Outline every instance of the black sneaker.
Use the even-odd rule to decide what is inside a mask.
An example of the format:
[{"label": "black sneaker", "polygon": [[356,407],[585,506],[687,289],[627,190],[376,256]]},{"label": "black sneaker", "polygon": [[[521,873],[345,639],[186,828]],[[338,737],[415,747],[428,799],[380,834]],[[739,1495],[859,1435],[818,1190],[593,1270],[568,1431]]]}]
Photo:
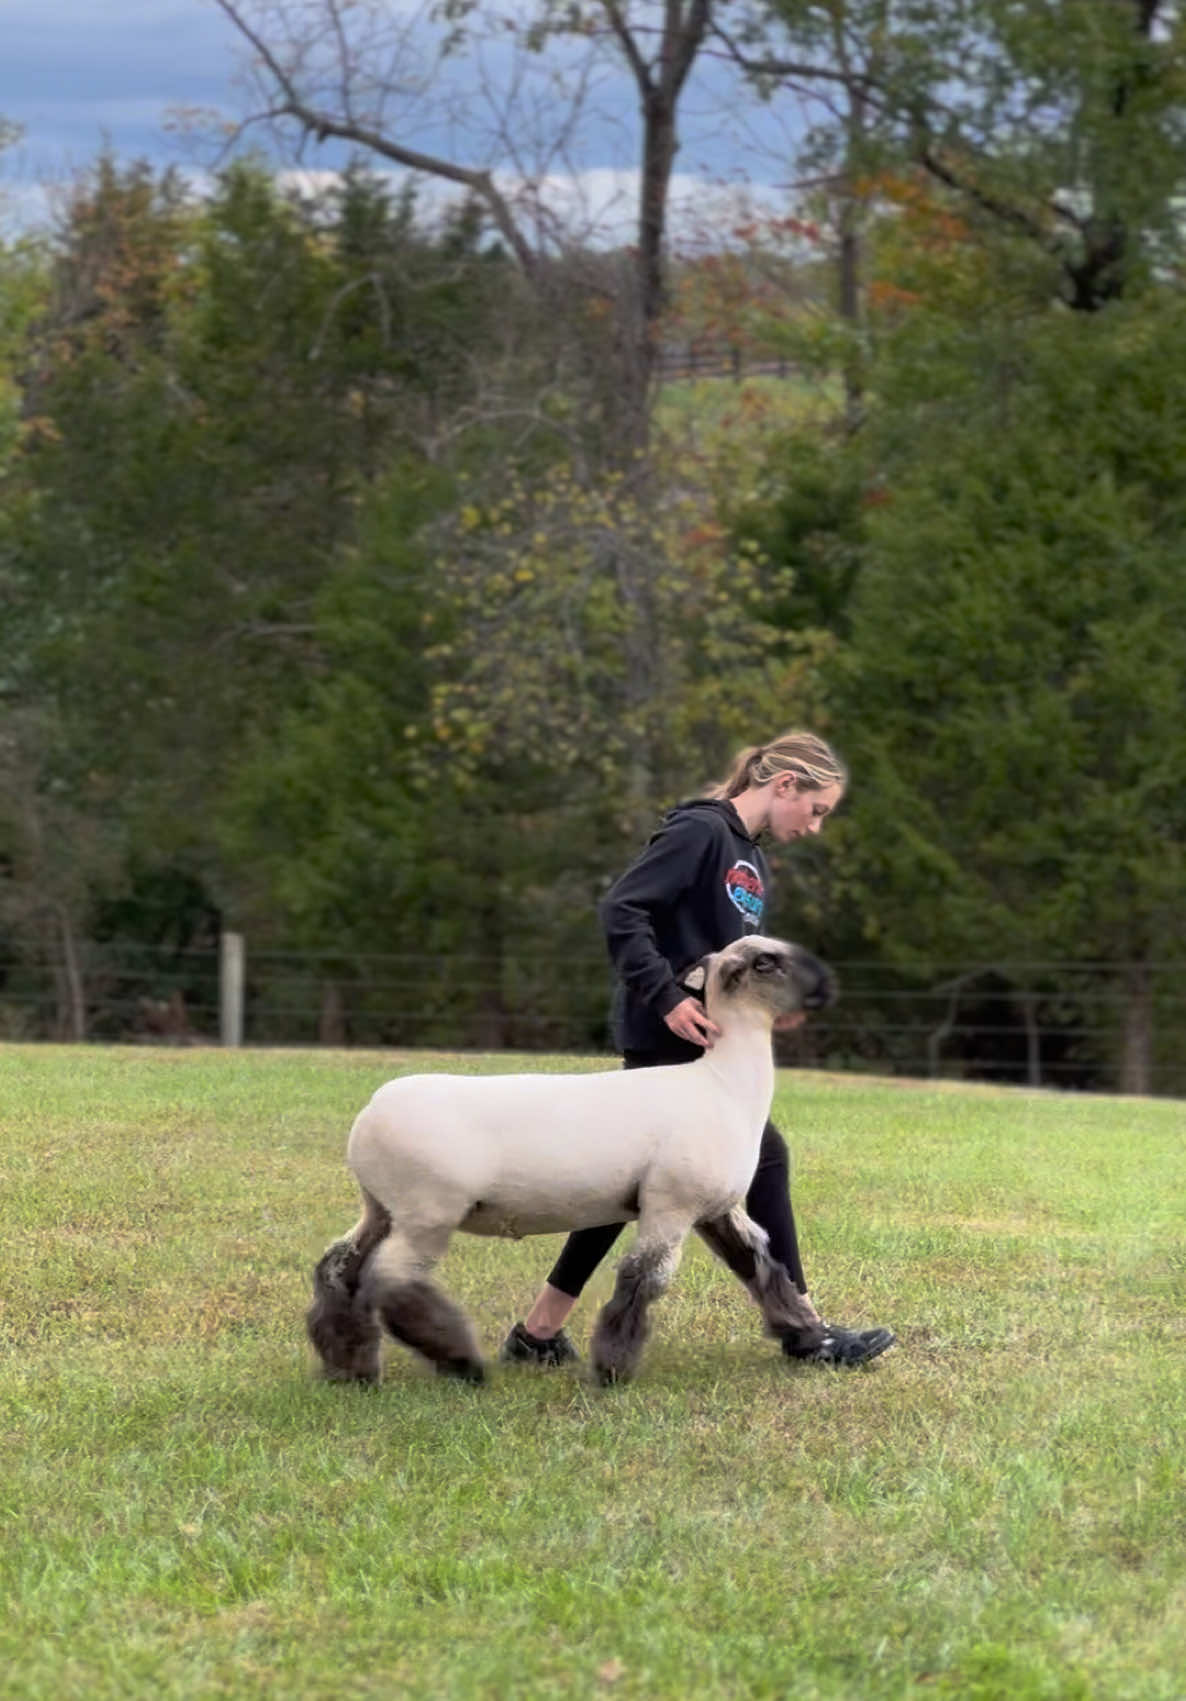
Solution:
[{"label": "black sneaker", "polygon": [[539,1338],[529,1333],[520,1320],[515,1324],[503,1343],[499,1356],[501,1362],[529,1363],[548,1368],[579,1362],[580,1356],[565,1330],[561,1329],[551,1337]]},{"label": "black sneaker", "polygon": [[797,1348],[791,1344],[793,1336],[784,1337],[782,1345],[784,1354],[797,1361],[820,1364],[836,1368],[855,1368],[872,1361],[894,1344],[896,1337],[890,1329],[883,1327],[854,1331],[825,1324],[826,1333],[823,1340],[815,1346],[807,1349]]}]

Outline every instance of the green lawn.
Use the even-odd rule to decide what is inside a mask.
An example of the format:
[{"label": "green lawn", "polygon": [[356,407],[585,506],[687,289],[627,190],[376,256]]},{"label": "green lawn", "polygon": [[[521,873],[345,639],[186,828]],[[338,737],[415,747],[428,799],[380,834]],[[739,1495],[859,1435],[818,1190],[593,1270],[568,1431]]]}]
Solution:
[{"label": "green lawn", "polygon": [[[797,1211],[818,1303],[837,1322],[892,1322],[901,1343],[873,1369],[852,1375],[787,1364],[763,1338],[745,1295],[697,1243],[687,1253],[636,1384],[601,1392],[573,1372],[500,1371],[479,1391],[435,1378],[397,1349],[377,1392],[316,1381],[301,1330],[312,1262],[354,1220],[355,1196],[341,1159],[348,1121],[378,1081],[413,1062],[406,1055],[73,1049],[0,1046],[0,1343],[0,1697],[107,1700],[145,1697],[740,1697],[1165,1698],[1186,1695],[1186,1105],[783,1075],[777,1110],[797,1158]],[[442,1270],[492,1352],[546,1270],[556,1244],[457,1240]],[[576,1316],[582,1346],[611,1279],[607,1268]]]}]

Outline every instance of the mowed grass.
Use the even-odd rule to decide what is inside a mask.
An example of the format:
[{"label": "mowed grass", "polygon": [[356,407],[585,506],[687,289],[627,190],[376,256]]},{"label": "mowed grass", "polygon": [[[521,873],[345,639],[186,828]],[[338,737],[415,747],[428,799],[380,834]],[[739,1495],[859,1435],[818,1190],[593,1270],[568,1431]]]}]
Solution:
[{"label": "mowed grass", "polygon": [[[635,1384],[601,1392],[576,1373],[496,1370],[483,1390],[439,1380],[395,1348],[378,1391],[326,1386],[313,1376],[302,1323],[312,1262],[354,1219],[355,1195],[341,1158],[348,1122],[380,1080],[411,1067],[558,1067],[563,1060],[13,1047],[1,1048],[0,1695],[7,1697],[387,1697],[1174,1698],[1186,1695],[1186,1105],[782,1075],[776,1110],[797,1157],[796,1204],[817,1301],[836,1321],[892,1323],[901,1344],[868,1372],[834,1373],[782,1361],[742,1291],[697,1243],[689,1247]],[[492,1353],[548,1268],[557,1243],[457,1239],[441,1270]],[[581,1346],[613,1277],[607,1266],[576,1316]]]}]

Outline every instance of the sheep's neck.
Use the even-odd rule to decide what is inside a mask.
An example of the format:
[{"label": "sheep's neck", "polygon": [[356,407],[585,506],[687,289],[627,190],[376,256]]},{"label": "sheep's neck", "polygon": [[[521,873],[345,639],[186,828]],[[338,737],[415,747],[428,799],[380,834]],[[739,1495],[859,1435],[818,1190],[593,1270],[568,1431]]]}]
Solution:
[{"label": "sheep's neck", "polygon": [[771,1025],[742,1022],[725,1029],[706,1053],[704,1060],[712,1071],[726,1082],[731,1096],[747,1108],[759,1128],[766,1122],[774,1088],[774,1068]]}]

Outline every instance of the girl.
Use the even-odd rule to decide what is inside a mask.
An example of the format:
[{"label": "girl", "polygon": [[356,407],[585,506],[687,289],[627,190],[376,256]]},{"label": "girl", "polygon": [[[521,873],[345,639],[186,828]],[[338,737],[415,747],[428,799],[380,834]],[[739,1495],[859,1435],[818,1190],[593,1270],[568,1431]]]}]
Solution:
[{"label": "girl", "polygon": [[[761,927],[769,893],[769,870],[758,840],[766,832],[781,845],[818,832],[844,795],[848,772],[825,741],[804,731],[789,731],[765,746],[748,748],[736,756],[725,780],[711,794],[674,807],[641,855],[612,888],[598,910],[617,977],[614,1013],[615,1035],[627,1069],[693,1061],[718,1033],[701,1003],[678,985],[678,974],[696,960]],[[525,1320],[514,1325],[500,1352],[502,1359],[557,1366],[579,1356],[563,1326],[589,1278],[625,1225],[620,1223],[573,1232]],[[771,1254],[785,1265],[798,1289],[808,1297],[789,1193],[787,1147],[769,1121],[763,1133],[758,1165],[745,1203],[750,1216],[769,1234]],[[853,1331],[826,1325],[822,1343],[804,1352],[788,1337],[782,1345],[788,1356],[836,1366],[856,1367],[882,1354],[896,1339],[888,1328]]]}]

